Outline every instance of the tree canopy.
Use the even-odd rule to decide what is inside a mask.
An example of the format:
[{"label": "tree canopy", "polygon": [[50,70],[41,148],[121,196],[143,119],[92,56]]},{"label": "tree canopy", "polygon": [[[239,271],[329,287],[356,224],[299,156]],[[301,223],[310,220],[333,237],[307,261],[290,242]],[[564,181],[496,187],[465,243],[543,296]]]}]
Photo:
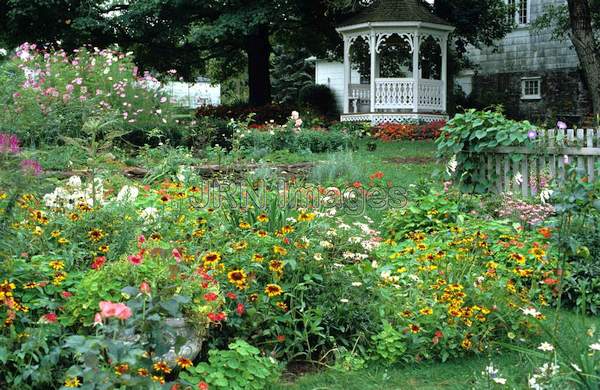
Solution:
[{"label": "tree canopy", "polygon": [[[288,50],[303,49],[310,55],[340,54],[341,40],[335,31],[335,26],[342,18],[364,6],[364,2],[356,0],[110,0],[103,2],[91,0],[7,0],[0,3],[0,13],[7,16],[0,21],[0,37],[13,47],[24,41],[53,44],[60,40],[64,48],[71,49],[87,44],[102,47],[117,43],[126,50],[133,51],[140,66],[165,71],[174,68],[184,77],[188,78],[209,72],[221,82],[231,74],[239,75],[241,67],[247,67],[250,104],[256,105],[268,104],[272,98],[271,83],[272,46],[280,45]],[[506,34],[513,27],[506,17],[507,8],[502,0],[437,0],[431,10],[457,27],[454,37],[458,54],[464,52],[467,45],[489,45]]]}]

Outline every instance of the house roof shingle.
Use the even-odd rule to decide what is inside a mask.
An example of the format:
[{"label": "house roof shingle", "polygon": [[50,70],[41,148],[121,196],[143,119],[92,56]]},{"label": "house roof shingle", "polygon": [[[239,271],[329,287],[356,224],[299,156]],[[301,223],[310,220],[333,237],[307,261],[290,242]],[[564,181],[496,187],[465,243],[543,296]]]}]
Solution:
[{"label": "house roof shingle", "polygon": [[419,0],[375,0],[373,4],[368,7],[361,10],[340,23],[338,27],[343,27],[371,22],[422,22],[450,26],[450,23],[432,13],[425,7],[419,3]]}]

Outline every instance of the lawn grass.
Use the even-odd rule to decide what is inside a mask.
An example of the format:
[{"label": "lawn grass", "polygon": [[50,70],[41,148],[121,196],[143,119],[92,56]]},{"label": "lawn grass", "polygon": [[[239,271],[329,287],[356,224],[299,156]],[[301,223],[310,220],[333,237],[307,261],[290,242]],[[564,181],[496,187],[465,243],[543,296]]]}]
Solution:
[{"label": "lawn grass", "polygon": [[351,157],[350,161],[357,167],[361,177],[353,178],[359,181],[368,181],[368,176],[377,171],[383,172],[385,180],[390,181],[396,185],[401,184],[407,185],[412,184],[423,178],[429,178],[435,169],[440,167],[435,162],[435,146],[433,141],[411,141],[377,142],[377,149],[369,152],[366,147],[368,141],[364,140],[359,143],[359,150],[350,152],[293,154],[278,152],[272,153],[265,157],[264,161],[282,163],[315,162],[327,161],[334,154]]},{"label": "lawn grass", "polygon": [[[366,369],[348,372],[331,369],[309,374],[284,381],[273,389],[280,390],[313,390],[322,389],[365,390],[396,389],[400,390],[413,389],[473,389],[477,378],[485,367],[493,362],[494,366],[500,369],[500,373],[508,380],[509,388],[526,389],[528,377],[542,362],[533,360],[528,356],[521,353],[498,348],[478,356],[441,362],[428,362],[404,366],[388,367],[373,365]],[[541,336],[539,341],[549,341],[566,349],[572,357],[587,349],[586,343],[582,340],[588,329],[600,329],[600,317],[582,317],[571,311],[564,310],[560,312],[559,331],[555,333],[556,340],[552,341],[548,336]],[[554,314],[550,313],[546,323],[549,330],[554,330]],[[520,345],[517,340],[514,345]]]}]

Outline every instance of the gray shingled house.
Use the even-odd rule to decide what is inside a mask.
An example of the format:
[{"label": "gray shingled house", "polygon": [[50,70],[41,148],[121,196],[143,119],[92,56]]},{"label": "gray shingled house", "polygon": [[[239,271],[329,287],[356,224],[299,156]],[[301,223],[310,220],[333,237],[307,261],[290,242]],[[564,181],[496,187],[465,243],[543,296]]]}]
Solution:
[{"label": "gray shingled house", "polygon": [[[505,0],[516,7],[516,14],[507,16],[515,19],[516,28],[493,48],[478,49],[472,48],[466,53],[473,65],[472,69],[467,69],[454,78],[455,84],[459,85],[476,106],[503,104],[508,114],[512,117],[552,123],[558,119],[566,121],[571,125],[590,125],[591,104],[579,66],[577,54],[569,40],[558,41],[552,37],[551,31],[534,31],[531,24],[537,17],[543,14],[545,5],[564,4],[567,0]],[[316,63],[315,83],[328,85],[334,91],[340,112],[348,113],[349,99],[356,95],[363,98],[358,100],[359,111],[370,112],[375,111],[368,104],[370,100],[369,75],[358,74],[355,66],[349,71],[343,63],[314,59]],[[417,9],[415,0],[376,0],[357,17],[371,19],[381,18],[378,12],[389,7],[401,9],[407,13],[406,8]],[[383,20],[392,17],[407,21],[407,15],[394,15],[390,12],[385,14]],[[423,17],[422,13],[409,16],[418,21]],[[379,51],[374,60],[379,63]]]},{"label": "gray shingled house", "polygon": [[545,5],[556,4],[564,4],[567,0],[506,0],[516,5],[515,20],[517,27],[500,42],[497,48],[470,49],[468,56],[474,65],[473,69],[461,73],[455,80],[474,101],[480,104],[502,103],[510,116],[548,122],[561,119],[573,124],[584,124],[590,120],[591,106],[584,79],[578,67],[580,62],[570,40],[558,41],[553,39],[551,31],[534,31],[530,25],[537,17],[543,14]]}]

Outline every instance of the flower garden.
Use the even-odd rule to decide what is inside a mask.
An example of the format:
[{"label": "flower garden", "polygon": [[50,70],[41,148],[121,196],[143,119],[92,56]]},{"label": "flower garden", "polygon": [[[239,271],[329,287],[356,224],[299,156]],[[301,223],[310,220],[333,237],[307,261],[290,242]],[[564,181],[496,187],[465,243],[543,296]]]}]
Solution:
[{"label": "flower garden", "polygon": [[[0,63],[0,161],[2,165],[0,181],[0,389],[88,388],[92,389],[423,388],[597,388],[600,381],[600,343],[597,332],[600,297],[600,239],[598,233],[600,185],[583,180],[573,164],[564,184],[548,178],[541,196],[531,198],[475,191],[481,183],[467,148],[485,147],[485,141],[535,147],[535,125],[510,121],[497,112],[466,112],[445,123],[370,126],[329,123],[305,110],[285,114],[285,120],[222,119],[205,112],[191,113],[172,103],[151,74],[138,71],[129,55],[112,50],[46,51],[26,43]],[[304,163],[298,172],[274,164]],[[433,384],[422,379],[443,373],[445,380]]]}]

